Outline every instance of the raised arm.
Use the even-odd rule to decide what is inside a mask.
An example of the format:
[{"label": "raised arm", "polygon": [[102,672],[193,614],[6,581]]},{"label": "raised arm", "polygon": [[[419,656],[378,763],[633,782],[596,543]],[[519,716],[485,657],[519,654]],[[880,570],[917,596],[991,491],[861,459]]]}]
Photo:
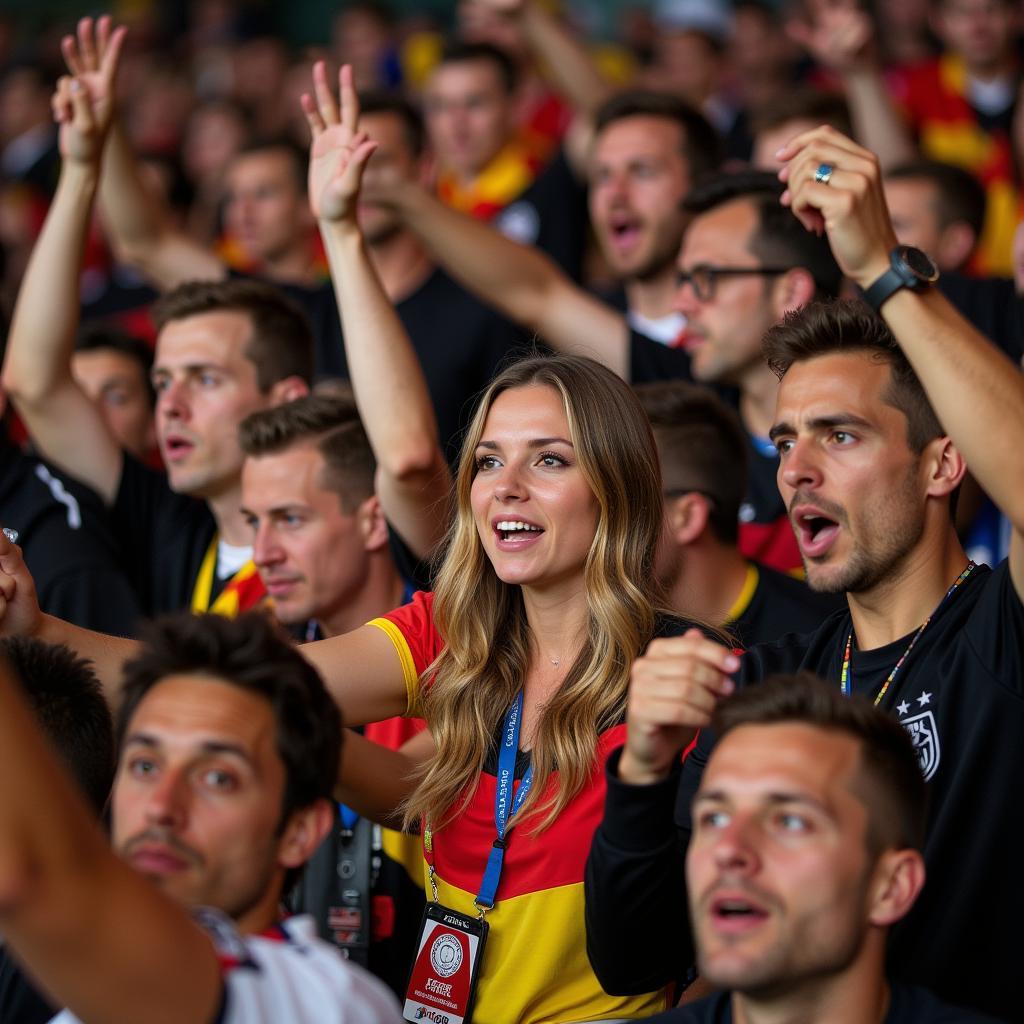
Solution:
[{"label": "raised arm", "polygon": [[[116,256],[122,262],[135,268],[161,291],[170,290],[187,280],[219,280],[226,276],[227,269],[214,253],[171,225],[168,212],[144,184],[136,158],[118,119],[114,115],[105,150],[99,188],[100,211]],[[103,59],[113,33],[110,16],[103,16],[93,23],[91,18],[81,18],[76,37],[66,36],[62,43],[62,52],[71,74],[80,76],[95,72]],[[106,81],[105,103],[114,103],[114,81]]]},{"label": "raised arm", "polygon": [[170,1024],[185,1020],[213,1020],[221,994],[220,969],[212,944],[181,908],[112,853],[101,830],[45,742],[5,661],[0,664],[0,772],[6,783],[0,789],[0,928],[6,945],[55,998],[83,1019],[104,1024],[131,1024],[142,1019]]},{"label": "raised arm", "polygon": [[874,25],[871,14],[855,0],[808,0],[801,8],[801,14],[786,24],[792,38],[806,48],[818,63],[838,76],[844,87],[855,135],[861,143],[876,153],[884,169],[916,158],[917,152],[910,130],[891,98],[875,53]]},{"label": "raised arm", "polygon": [[[973,476],[1012,523],[1010,570],[1018,595],[1024,595],[1024,455],[1018,442],[1024,427],[1024,377],[1017,366],[956,312],[953,306],[934,288],[918,293],[903,288],[885,302],[881,312],[920,379],[945,430],[965,458]],[[896,242],[884,198],[879,163],[875,155],[831,129],[821,128],[795,138],[780,155],[789,162],[780,174],[789,186],[783,198],[810,230],[826,230],[834,253],[845,274],[862,287],[867,287],[890,267],[889,255]],[[816,168],[824,162],[835,168],[828,185],[813,181]]]},{"label": "raised arm", "polygon": [[374,183],[373,198],[396,209],[407,226],[420,237],[440,263],[468,289],[513,320],[540,335],[541,339],[560,351],[593,357],[626,379],[629,369],[628,326],[623,316],[573,284],[550,259],[537,250],[512,241],[484,223],[446,206],[421,188],[404,181]]},{"label": "raised arm", "polygon": [[97,408],[72,378],[71,364],[79,307],[79,279],[84,246],[97,186],[103,138],[110,121],[109,91],[125,32],[121,28],[111,35],[98,70],[75,78],[61,78],[53,101],[54,115],[60,125],[59,144],[63,162],[55,196],[29,262],[16,302],[3,370],[3,384],[42,454],[87,483],[109,503],[114,500],[121,472],[122,453]]},{"label": "raised arm", "polygon": [[385,516],[417,557],[426,558],[445,533],[450,474],[440,445],[435,414],[423,372],[403,325],[381,285],[369,257],[356,217],[360,177],[376,145],[357,131],[359,111],[350,68],[343,66],[340,76],[340,111],[327,81],[323,62],[314,65],[314,96],[302,96],[312,135],[309,177],[310,204],[326,248],[341,322],[350,377],[357,406],[378,464],[376,487]]}]

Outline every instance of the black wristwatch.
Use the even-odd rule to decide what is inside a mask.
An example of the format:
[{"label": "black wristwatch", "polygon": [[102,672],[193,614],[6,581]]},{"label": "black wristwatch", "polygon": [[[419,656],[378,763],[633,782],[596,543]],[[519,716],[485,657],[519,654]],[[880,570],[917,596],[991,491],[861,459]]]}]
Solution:
[{"label": "black wristwatch", "polygon": [[923,291],[938,279],[939,271],[932,259],[920,249],[900,244],[890,252],[890,268],[864,290],[865,300],[876,312],[880,311],[882,305],[898,290],[905,288],[915,291]]}]

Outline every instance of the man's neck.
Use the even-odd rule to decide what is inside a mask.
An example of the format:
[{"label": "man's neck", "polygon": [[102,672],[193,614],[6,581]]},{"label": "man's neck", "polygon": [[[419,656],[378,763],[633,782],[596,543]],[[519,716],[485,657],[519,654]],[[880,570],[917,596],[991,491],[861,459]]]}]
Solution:
[{"label": "man's neck", "polygon": [[252,529],[246,521],[240,510],[241,501],[240,484],[214,497],[208,498],[207,504],[216,522],[219,538],[227,544],[236,547],[243,547],[252,545]]},{"label": "man's neck", "polygon": [[324,637],[331,637],[349,632],[401,605],[405,590],[405,585],[395,566],[387,549],[372,556],[368,573],[358,592],[338,606],[317,616],[317,622]]},{"label": "man's neck", "polygon": [[682,566],[672,585],[669,597],[672,610],[684,618],[692,618],[717,626],[727,625],[731,618],[730,613],[741,614],[744,609],[735,608],[746,586],[750,565],[737,549],[708,538],[687,546],[680,554]]},{"label": "man's neck", "polygon": [[883,581],[868,590],[847,595],[858,649],[869,650],[884,646],[906,636],[921,625],[936,609],[954,581],[965,568],[968,560],[950,523],[929,544],[926,531],[922,539]]},{"label": "man's neck", "polygon": [[779,382],[777,376],[760,360],[744,374],[739,384],[741,392],[739,407],[740,418],[748,432],[758,437],[767,437],[774,420]]},{"label": "man's neck", "polygon": [[642,280],[636,278],[625,280],[624,287],[628,310],[651,320],[657,320],[674,312],[673,306],[677,285],[675,268],[670,264],[663,270]]},{"label": "man's neck", "polygon": [[734,992],[732,996],[733,1024],[882,1024],[888,1011],[891,993],[883,973],[881,951],[874,955],[868,956],[863,952],[854,963],[840,974],[816,979],[769,996],[752,996]]},{"label": "man's neck", "polygon": [[425,248],[410,231],[400,228],[378,243],[369,245],[369,253],[385,292],[392,303],[400,302],[415,292],[427,279],[436,267]]}]

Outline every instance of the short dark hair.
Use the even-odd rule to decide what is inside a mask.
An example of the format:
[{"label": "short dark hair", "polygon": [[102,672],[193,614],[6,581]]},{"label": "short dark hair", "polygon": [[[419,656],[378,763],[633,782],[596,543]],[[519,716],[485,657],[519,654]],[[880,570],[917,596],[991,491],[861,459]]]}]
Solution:
[{"label": "short dark hair", "polygon": [[758,226],[749,244],[750,251],[767,265],[778,265],[804,269],[814,278],[817,298],[833,297],[839,293],[843,275],[832,254],[827,238],[818,236],[804,227],[791,211],[778,202],[784,187],[773,171],[744,170],[717,175],[694,187],[683,201],[683,210],[694,215],[702,214],[734,200],[745,198],[754,204],[758,217]]},{"label": "short dark hair", "polygon": [[406,97],[396,92],[381,90],[371,90],[360,93],[360,110],[362,115],[377,114],[392,114],[401,121],[406,142],[412,154],[417,158],[423,154],[425,147],[425,130],[421,113]]},{"label": "short dark hair", "polygon": [[276,748],[285,768],[286,779],[279,827],[283,829],[293,813],[311,806],[321,799],[331,801],[337,777],[341,744],[341,715],[317,671],[279,631],[267,614],[254,610],[232,619],[213,614],[177,613],[159,618],[142,628],[142,651],[124,665],[121,707],[118,712],[116,731],[119,746],[123,743],[131,721],[144,697],[161,681],[172,675],[206,675],[266,698],[272,708],[276,726]]},{"label": "short dark hair", "polygon": [[882,397],[885,402],[903,412],[907,420],[907,436],[909,447],[919,455],[929,442],[945,433],[919,379],[884,320],[860,300],[834,300],[829,302],[815,302],[799,310],[787,313],[784,319],[766,332],[762,347],[766,362],[780,380],[794,363],[833,353],[861,352],[889,365],[891,373],[890,383]]},{"label": "short dark hair", "polygon": [[236,161],[247,156],[271,153],[280,153],[286,157],[294,184],[298,194],[305,195],[307,189],[308,153],[287,137],[280,136],[253,140],[243,144],[231,158],[230,164],[234,165]]},{"label": "short dark hair", "polygon": [[313,373],[313,342],[310,324],[304,312],[275,286],[249,278],[232,277],[221,281],[197,281],[184,283],[161,297],[154,303],[152,314],[158,330],[162,330],[168,323],[211,312],[232,311],[249,315],[252,333],[244,355],[255,367],[258,386],[265,394],[276,383],[294,375],[309,383]]},{"label": "short dark hair", "polygon": [[281,452],[300,442],[312,440],[325,463],[321,486],[338,494],[343,511],[349,513],[373,494],[376,463],[372,449],[353,402],[335,395],[311,394],[249,415],[242,422],[239,429],[240,444],[246,455],[255,457]]},{"label": "short dark hair", "polygon": [[682,137],[682,153],[688,164],[692,181],[697,182],[717,171],[721,161],[722,147],[718,134],[702,113],[676,95],[666,92],[643,89],[630,89],[614,94],[598,108],[594,118],[594,134],[599,134],[616,122],[638,116],[661,118],[673,122],[680,128]]},{"label": "short dark hair", "polygon": [[746,490],[748,457],[745,436],[736,413],[709,389],[683,381],[665,381],[636,386],[634,390],[647,415],[653,429],[660,457],[664,491],[668,493],[690,491],[701,492],[711,500],[710,526],[715,537],[724,544],[737,544],[739,527],[739,512]]},{"label": "short dark hair", "polygon": [[31,637],[5,637],[0,640],[0,649],[23,684],[26,695],[43,730],[98,814],[102,813],[110,792],[115,769],[115,748],[112,718],[100,684],[89,661],[79,658],[66,646],[49,644]]},{"label": "short dark hair", "polygon": [[895,719],[858,694],[848,697],[807,671],[789,675],[775,675],[758,684],[746,687],[721,702],[714,713],[712,727],[720,740],[730,732],[743,726],[800,723],[824,730],[846,734],[860,742],[860,772],[865,786],[859,794],[869,812],[868,841],[870,851],[876,856],[887,849],[923,848],[927,803],[927,791],[918,756],[907,730]]},{"label": "short dark hair", "polygon": [[935,186],[937,194],[936,212],[941,228],[945,228],[958,221],[966,222],[979,238],[983,228],[986,210],[986,192],[976,177],[961,167],[933,160],[920,160],[900,164],[886,171],[883,178],[887,181],[923,180]]},{"label": "short dark hair", "polygon": [[848,103],[841,93],[808,86],[786,89],[776,97],[766,103],[751,115],[750,131],[755,135],[780,126],[790,121],[804,119],[820,124],[828,124],[848,136],[853,134],[852,122]]},{"label": "short dark hair", "polygon": [[444,45],[437,63],[435,70],[448,65],[482,61],[491,63],[497,70],[503,88],[507,94],[511,94],[516,90],[518,83],[518,70],[514,59],[503,49],[489,42],[481,41],[468,41],[453,39]]},{"label": "short dark hair", "polygon": [[76,335],[75,352],[112,351],[124,356],[138,365],[145,390],[150,406],[154,406],[156,397],[151,378],[151,372],[153,364],[153,349],[145,341],[107,323],[94,321],[83,324]]}]

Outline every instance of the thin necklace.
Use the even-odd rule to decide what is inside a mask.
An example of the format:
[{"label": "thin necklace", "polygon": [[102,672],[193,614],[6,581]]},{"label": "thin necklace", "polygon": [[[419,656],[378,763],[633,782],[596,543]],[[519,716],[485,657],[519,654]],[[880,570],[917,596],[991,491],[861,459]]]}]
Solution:
[{"label": "thin necklace", "polygon": [[[934,617],[960,585],[964,582],[976,567],[974,560],[968,562],[964,571],[958,576],[934,610],[915,632],[907,647],[892,669],[874,700],[874,705],[878,706],[898,672],[904,663],[920,637]],[[850,663],[853,633],[852,627],[847,638],[843,659],[840,683],[842,693],[848,697],[850,693],[851,683]]]}]

